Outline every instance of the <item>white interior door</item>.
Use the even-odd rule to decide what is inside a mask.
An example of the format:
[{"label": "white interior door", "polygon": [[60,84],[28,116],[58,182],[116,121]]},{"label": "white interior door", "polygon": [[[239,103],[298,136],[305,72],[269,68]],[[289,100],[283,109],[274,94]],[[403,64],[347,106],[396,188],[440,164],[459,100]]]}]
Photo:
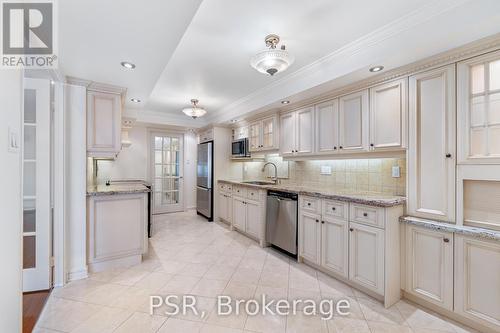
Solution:
[{"label": "white interior door", "polygon": [[184,163],[183,156],[183,134],[163,133],[156,132],[151,134],[152,159],[151,163],[152,171],[151,171],[153,187],[153,214],[159,214],[180,211],[184,211],[183,202],[183,167]]},{"label": "white interior door", "polygon": [[23,188],[22,192],[23,196],[23,292],[50,289],[50,227],[50,193],[50,94],[50,81],[41,79],[25,79],[24,83],[23,142]]}]

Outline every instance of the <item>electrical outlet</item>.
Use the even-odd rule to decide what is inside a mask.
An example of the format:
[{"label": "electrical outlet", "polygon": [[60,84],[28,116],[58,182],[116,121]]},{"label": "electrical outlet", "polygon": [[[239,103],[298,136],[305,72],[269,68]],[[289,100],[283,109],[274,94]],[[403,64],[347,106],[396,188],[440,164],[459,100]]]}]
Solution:
[{"label": "electrical outlet", "polygon": [[400,167],[398,166],[393,166],[392,169],[392,177],[395,178],[400,178]]},{"label": "electrical outlet", "polygon": [[331,167],[332,166],[321,166],[320,174],[323,175],[330,175],[332,174]]}]

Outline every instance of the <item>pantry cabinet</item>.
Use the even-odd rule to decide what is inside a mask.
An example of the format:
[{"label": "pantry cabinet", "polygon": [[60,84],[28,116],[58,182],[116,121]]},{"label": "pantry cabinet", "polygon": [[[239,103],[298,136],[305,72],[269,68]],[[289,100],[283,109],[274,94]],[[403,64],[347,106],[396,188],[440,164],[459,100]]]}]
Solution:
[{"label": "pantry cabinet", "polygon": [[493,52],[458,63],[457,72],[457,103],[458,120],[457,124],[458,132],[458,155],[460,164],[500,164],[500,52]]},{"label": "pantry cabinet", "polygon": [[315,106],[315,114],[316,124],[315,128],[316,134],[316,151],[318,154],[333,153],[338,151],[339,141],[339,121],[338,98]]},{"label": "pantry cabinet", "polygon": [[401,149],[406,148],[407,126],[407,78],[386,83],[370,88],[370,150],[378,150]]},{"label": "pantry cabinet", "polygon": [[384,231],[378,228],[357,223],[349,223],[349,279],[364,287],[372,290],[380,294],[384,294]]},{"label": "pantry cabinet", "polygon": [[453,310],[453,234],[448,232],[432,230],[407,224],[406,229],[406,292],[414,295],[448,310]]},{"label": "pantry cabinet", "polygon": [[278,148],[278,135],[277,116],[271,116],[257,121],[250,124],[249,129],[249,143],[251,152],[260,151],[272,150]]},{"label": "pantry cabinet", "polygon": [[368,151],[369,114],[368,111],[369,105],[368,90],[364,90],[362,91],[343,96],[339,98],[339,150],[342,152],[349,152]]},{"label": "pantry cabinet", "polygon": [[408,214],[415,216],[451,222],[455,222],[455,173],[456,161],[455,157],[456,143],[455,78],[455,66],[451,65],[411,76],[409,82],[409,133],[408,172],[409,181],[408,194]]},{"label": "pantry cabinet", "polygon": [[500,327],[500,244],[497,242],[467,237],[458,233],[455,237],[455,286],[454,309],[456,313],[469,319],[488,327],[493,331],[498,331]]},{"label": "pantry cabinet", "polygon": [[94,91],[89,90],[87,93],[87,152],[89,157],[115,158],[121,149],[121,116],[122,107],[120,94]]},{"label": "pantry cabinet", "polygon": [[308,155],[313,153],[314,149],[314,109],[311,107],[310,107],[281,115],[280,120],[280,151],[283,156]]}]

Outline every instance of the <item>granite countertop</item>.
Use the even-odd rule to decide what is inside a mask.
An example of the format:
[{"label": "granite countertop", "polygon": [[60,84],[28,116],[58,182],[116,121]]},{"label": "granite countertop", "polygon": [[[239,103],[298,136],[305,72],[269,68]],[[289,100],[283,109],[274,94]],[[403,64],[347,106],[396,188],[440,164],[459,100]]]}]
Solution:
[{"label": "granite countertop", "polygon": [[350,202],[379,207],[391,207],[405,204],[407,198],[400,196],[398,196],[366,192],[335,191],[330,189],[320,189],[303,186],[293,185],[282,185],[270,183],[263,185],[249,184],[239,180],[218,180],[220,182],[263,189],[282,191],[321,198]]},{"label": "granite countertop", "polygon": [[94,196],[109,195],[122,194],[145,193],[152,191],[143,184],[137,183],[116,183],[118,184],[104,185],[93,185],[87,187],[87,196]]},{"label": "granite countertop", "polygon": [[442,231],[465,235],[488,240],[500,241],[500,231],[498,231],[481,228],[465,226],[459,226],[454,224],[425,219],[416,217],[408,216],[400,216],[400,222],[414,225],[434,230]]}]

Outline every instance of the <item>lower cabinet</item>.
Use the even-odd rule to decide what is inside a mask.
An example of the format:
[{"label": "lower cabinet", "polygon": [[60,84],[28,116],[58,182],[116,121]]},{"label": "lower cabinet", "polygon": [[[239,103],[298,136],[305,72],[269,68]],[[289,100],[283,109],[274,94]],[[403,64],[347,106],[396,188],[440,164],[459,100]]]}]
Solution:
[{"label": "lower cabinet", "polygon": [[496,242],[473,238],[455,234],[455,291],[454,304],[455,312],[462,316],[488,327],[497,332],[500,332],[500,244]]},{"label": "lower cabinet", "polygon": [[232,198],[228,196],[228,197],[224,199],[228,199],[227,205],[231,206],[231,219],[232,227],[239,231],[244,233],[259,241],[262,247],[264,244],[265,234],[264,230],[265,224],[265,201],[267,192],[264,190],[253,190],[244,188],[246,190],[240,190],[239,195],[232,195]]},{"label": "lower cabinet", "polygon": [[232,199],[230,194],[223,192],[219,192],[219,205],[218,209],[219,219],[231,223],[232,219]]},{"label": "lower cabinet", "polygon": [[301,212],[300,217],[299,238],[300,236],[299,247],[299,253],[301,257],[315,264],[319,264],[320,252],[321,225],[320,222],[321,217],[320,215],[307,212]]},{"label": "lower cabinet", "polygon": [[374,227],[351,222],[349,225],[349,279],[364,287],[374,291],[380,294],[384,294],[384,230]]},{"label": "lower cabinet", "polygon": [[406,292],[422,298],[427,301],[449,310],[453,310],[453,234],[449,232],[437,231],[411,225],[406,225]]},{"label": "lower cabinet", "polygon": [[260,239],[261,233],[261,227],[262,223],[261,214],[261,207],[259,203],[250,201],[246,201],[246,224],[245,231],[252,236],[256,238]]},{"label": "lower cabinet", "polygon": [[348,278],[348,222],[344,220],[329,218],[323,218],[321,225],[321,266],[343,277]]},{"label": "lower cabinet", "polygon": [[233,215],[232,221],[233,227],[234,227],[242,231],[245,231],[246,221],[246,208],[245,199],[239,197],[233,196],[232,199],[232,217]]}]

